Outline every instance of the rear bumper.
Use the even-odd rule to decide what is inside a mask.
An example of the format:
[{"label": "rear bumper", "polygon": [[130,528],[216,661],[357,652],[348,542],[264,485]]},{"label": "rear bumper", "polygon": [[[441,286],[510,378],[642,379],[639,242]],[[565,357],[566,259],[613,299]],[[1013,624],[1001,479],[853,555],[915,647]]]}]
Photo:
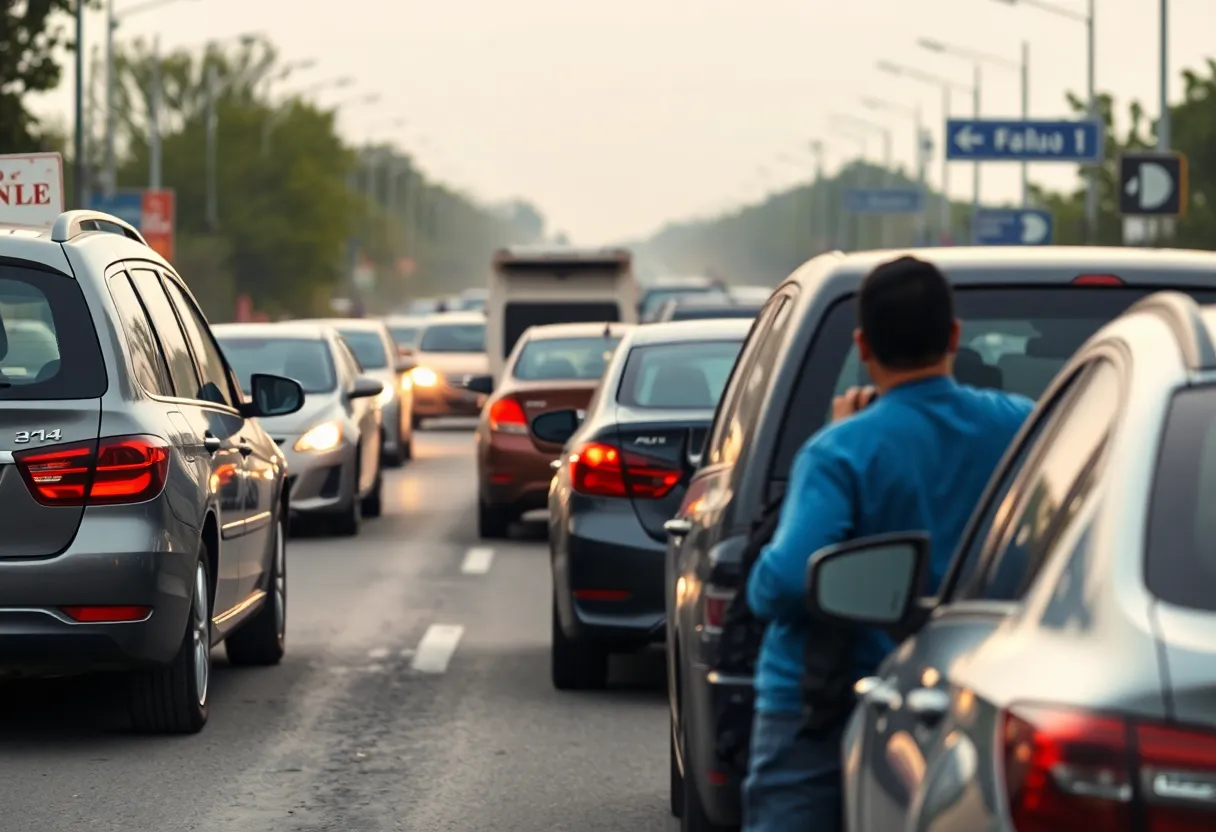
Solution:
[{"label": "rear bumper", "polygon": [[542,509],[547,506],[549,489],[553,474],[550,464],[557,456],[560,450],[551,453],[538,450],[529,436],[486,432],[490,437],[487,443],[479,449],[479,475],[481,499],[488,505],[515,508],[521,512]]},{"label": "rear bumper", "polygon": [[[87,509],[75,543],[62,555],[45,560],[0,561],[0,675],[39,675],[121,669],[169,662],[178,651],[189,614],[199,542],[198,532],[169,518],[167,509],[156,519],[162,501],[153,501],[134,516],[133,507]],[[150,616],[139,622],[102,624],[75,622],[60,609],[66,606],[111,606],[150,606]]]},{"label": "rear bumper", "polygon": [[568,637],[615,644],[627,649],[664,641],[666,637],[664,586],[665,547],[648,536],[641,527],[628,500],[596,499],[594,507],[572,513],[556,536],[550,535],[556,544],[553,550],[553,575],[561,624]]}]

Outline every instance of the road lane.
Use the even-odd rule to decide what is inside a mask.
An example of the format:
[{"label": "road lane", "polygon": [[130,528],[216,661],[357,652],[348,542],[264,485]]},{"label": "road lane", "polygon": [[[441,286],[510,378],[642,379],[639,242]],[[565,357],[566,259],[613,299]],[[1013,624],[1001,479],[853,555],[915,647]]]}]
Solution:
[{"label": "road lane", "polygon": [[151,829],[247,832],[309,830],[630,830],[659,832],[676,828],[667,814],[667,725],[660,653],[621,661],[615,672],[619,688],[602,694],[558,694],[548,683],[550,585],[542,525],[530,524],[519,539],[488,547],[475,538],[471,434],[463,431],[427,431],[416,439],[416,460],[386,475],[385,514],[354,540],[322,537],[291,540],[289,552],[289,656],[278,669],[227,668],[220,648],[213,678],[211,723],[197,738],[148,738],[127,735],[104,682],[73,680],[7,686],[0,691],[0,778],[5,793],[0,832]]}]

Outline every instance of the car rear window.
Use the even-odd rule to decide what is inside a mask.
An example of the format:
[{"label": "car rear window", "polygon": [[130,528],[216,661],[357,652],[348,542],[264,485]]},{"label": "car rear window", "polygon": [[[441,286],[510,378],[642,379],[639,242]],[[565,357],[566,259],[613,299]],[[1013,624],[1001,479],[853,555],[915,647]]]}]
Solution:
[{"label": "car rear window", "polygon": [[339,329],[340,333],[350,347],[364,370],[383,369],[389,367],[389,358],[383,341],[380,335],[373,331],[350,329]]},{"label": "car rear window", "polygon": [[566,302],[539,302],[517,301],[507,303],[504,308],[503,323],[503,355],[509,355],[524,332],[531,327],[562,323],[618,322],[622,319],[618,304],[610,301]]},{"label": "car rear window", "polygon": [[648,320],[658,314],[662,307],[669,301],[692,296],[698,297],[710,294],[717,296],[724,296],[721,290],[715,287],[708,285],[704,286],[677,287],[646,290],[643,296],[639,311],[640,317],[644,320]]},{"label": "car rear window", "polygon": [[618,393],[618,402],[629,407],[663,409],[714,409],[721,395],[742,345],[742,341],[692,341],[679,343],[643,345],[632,348],[627,358]]},{"label": "car rear window", "polygon": [[108,383],[105,364],[87,302],[77,281],[71,277],[44,270],[0,263],[0,401],[57,400],[96,398],[106,393]]},{"label": "car rear window", "polygon": [[1216,385],[1180,391],[1173,398],[1167,418],[1150,500],[1145,564],[1146,588],[1164,602],[1194,609],[1216,612],[1216,594],[1211,590],[1216,581],[1216,512],[1212,511],[1216,495]]},{"label": "car rear window", "polygon": [[485,351],[485,324],[439,324],[428,326],[422,334],[418,349],[423,352],[448,353],[479,353]]},{"label": "car rear window", "polygon": [[621,338],[613,336],[597,337],[537,339],[531,340],[525,344],[516,361],[512,373],[514,378],[527,381],[542,380],[596,380],[601,378]]},{"label": "car rear window", "polygon": [[[1165,288],[1040,286],[1036,287],[957,288],[955,293],[956,311],[963,324],[960,351],[955,363],[955,375],[961,382],[979,387],[1005,390],[1037,399],[1074,351],[1094,333],[1148,293]],[[814,338],[786,413],[797,414],[797,418],[786,417],[772,471],[773,479],[785,480],[799,446],[829,418],[832,397],[855,385],[871,383],[851,337],[856,324],[855,301],[850,297],[831,306]],[[1216,302],[1216,291],[1184,290],[1203,303]]]},{"label": "car rear window", "polygon": [[421,328],[414,326],[390,326],[389,329],[394,342],[400,347],[411,347],[415,346]]},{"label": "car rear window", "polygon": [[251,376],[256,373],[286,376],[299,382],[306,393],[324,393],[336,389],[336,375],[330,351],[326,343],[316,339],[292,338],[260,338],[218,335],[217,339],[244,392],[251,393]]}]

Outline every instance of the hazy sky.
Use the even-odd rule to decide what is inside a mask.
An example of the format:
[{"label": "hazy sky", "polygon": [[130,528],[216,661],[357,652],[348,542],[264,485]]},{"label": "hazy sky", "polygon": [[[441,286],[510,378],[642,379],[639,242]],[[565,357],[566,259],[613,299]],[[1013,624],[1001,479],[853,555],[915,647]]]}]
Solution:
[{"label": "hazy sky", "polygon": [[[287,59],[316,59],[319,65],[282,85],[284,91],[347,74],[358,80],[347,92],[380,93],[380,104],[344,109],[341,129],[353,141],[392,139],[416,150],[424,168],[488,200],[520,195],[537,203],[551,223],[581,243],[607,242],[646,234],[668,220],[711,214],[812,174],[808,140],[823,138],[832,169],[857,152],[857,142],[839,133],[838,112],[886,122],[895,128],[895,158],[910,166],[914,145],[911,116],[867,111],[859,102],[866,95],[921,106],[941,148],[941,95],[931,87],[879,73],[874,63],[882,58],[969,83],[972,68],[966,60],[925,52],[914,43],[920,35],[1018,59],[1022,38],[1031,41],[1031,115],[1045,117],[1064,115],[1066,90],[1084,92],[1085,26],[1032,8],[1016,8],[992,0],[490,0],[182,0],[126,19],[118,37],[161,35],[163,47],[200,47],[208,40],[259,31],[271,37]],[[1139,98],[1157,112],[1159,0],[1097,0],[1097,85],[1122,99]],[[1171,95],[1181,95],[1180,71],[1216,55],[1216,1],[1171,0]],[[984,70],[983,113],[993,117],[1019,113],[1019,75],[994,65]],[[982,192],[989,199],[1015,199],[1019,180],[1017,165],[987,165]],[[1070,186],[1076,171],[1065,164],[1032,166],[1034,180]],[[69,117],[70,95],[66,89],[36,103],[37,111]],[[970,169],[956,164],[950,191],[962,199],[970,195]],[[88,40],[100,44],[105,27],[100,18],[91,18]],[[964,92],[955,96],[955,112],[970,113],[970,99]],[[881,138],[869,140],[870,158],[881,160]],[[1086,0],[1051,0],[1080,12]],[[336,91],[319,97],[323,104],[350,96]],[[939,161],[930,168],[930,182],[940,182]],[[118,7],[140,5],[143,0],[118,0]],[[406,128],[386,126],[404,117]]]}]

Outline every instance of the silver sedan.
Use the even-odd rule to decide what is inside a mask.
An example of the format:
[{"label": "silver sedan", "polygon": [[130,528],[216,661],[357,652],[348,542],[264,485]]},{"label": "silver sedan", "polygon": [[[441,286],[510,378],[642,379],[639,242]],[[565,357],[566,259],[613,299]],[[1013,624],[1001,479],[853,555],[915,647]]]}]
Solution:
[{"label": "silver sedan", "polygon": [[379,399],[384,383],[362,374],[353,355],[335,329],[319,324],[292,323],[288,324],[227,324],[214,327],[216,338],[247,392],[253,373],[279,374],[297,380],[308,394],[303,409],[288,416],[262,419],[263,428],[277,441],[288,461],[291,518],[315,517],[339,535],[357,535],[364,517],[375,517],[381,514],[382,471],[380,462],[382,413]]}]

